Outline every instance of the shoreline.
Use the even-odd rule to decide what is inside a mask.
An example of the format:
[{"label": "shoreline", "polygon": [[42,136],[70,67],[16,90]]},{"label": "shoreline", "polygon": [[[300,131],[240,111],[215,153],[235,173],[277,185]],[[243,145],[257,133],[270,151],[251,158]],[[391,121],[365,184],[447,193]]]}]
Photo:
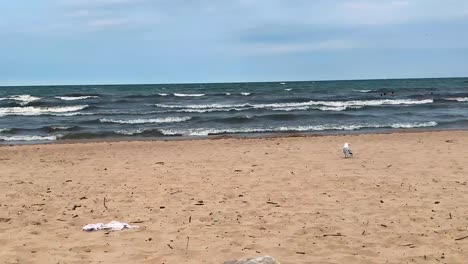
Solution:
[{"label": "shoreline", "polygon": [[458,128],[450,129],[411,128],[409,129],[391,129],[379,131],[370,131],[366,132],[360,131],[349,131],[345,132],[341,131],[323,133],[319,132],[278,133],[238,134],[215,135],[203,136],[178,136],[156,137],[117,137],[101,138],[79,139],[70,139],[28,143],[14,143],[6,141],[0,141],[0,148],[4,147],[19,146],[51,145],[70,144],[108,143],[127,142],[150,142],[183,141],[205,141],[229,139],[239,139],[243,140],[252,139],[264,139],[287,138],[298,138],[332,137],[343,136],[374,135],[403,134],[411,133],[450,132],[466,132],[468,129],[462,129]]}]

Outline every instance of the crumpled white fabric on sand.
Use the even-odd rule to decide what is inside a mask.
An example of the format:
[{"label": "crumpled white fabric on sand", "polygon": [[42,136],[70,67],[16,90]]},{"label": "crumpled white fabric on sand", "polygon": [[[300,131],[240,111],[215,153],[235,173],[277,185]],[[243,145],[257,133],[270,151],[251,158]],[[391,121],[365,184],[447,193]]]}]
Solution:
[{"label": "crumpled white fabric on sand", "polygon": [[139,228],[139,226],[134,226],[127,223],[120,222],[116,221],[112,221],[106,224],[101,223],[93,224],[88,224],[83,227],[83,231],[92,231],[103,230],[120,231],[118,230],[128,229]]}]

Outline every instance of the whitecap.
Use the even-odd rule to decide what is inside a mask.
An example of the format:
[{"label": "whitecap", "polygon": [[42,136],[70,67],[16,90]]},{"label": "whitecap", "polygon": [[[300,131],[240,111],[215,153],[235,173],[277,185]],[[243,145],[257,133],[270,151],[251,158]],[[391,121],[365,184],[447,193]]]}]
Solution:
[{"label": "whitecap", "polygon": [[139,119],[125,120],[107,119],[105,118],[99,119],[100,122],[105,123],[127,124],[136,124],[157,123],[167,123],[182,122],[187,121],[191,119],[191,117],[165,117],[165,118],[145,119]]},{"label": "whitecap", "polygon": [[250,106],[252,105],[245,103],[247,104],[213,104],[193,105],[179,105],[159,104],[154,104],[158,107],[163,108],[173,108],[192,109],[205,109],[214,108],[218,109],[227,108],[246,107]]},{"label": "whitecap", "polygon": [[162,96],[168,96],[168,94],[166,93],[160,93],[157,95]]},{"label": "whitecap", "polygon": [[33,96],[31,95],[14,95],[7,98],[9,99],[22,102],[19,104],[23,106],[29,104],[31,102],[36,101],[41,99],[43,98]]},{"label": "whitecap", "polygon": [[167,114],[167,112],[186,113],[200,113],[217,112],[221,112],[240,111],[247,110],[247,108],[207,108],[205,109],[185,109],[173,110],[165,111]]},{"label": "whitecap", "polygon": [[288,88],[283,90],[287,91],[291,91],[293,89],[291,88]]},{"label": "whitecap", "polygon": [[82,110],[88,107],[88,105],[77,105],[75,106],[40,107],[12,107],[0,108],[0,116],[13,115],[31,116],[51,114],[71,112],[74,112]]},{"label": "whitecap", "polygon": [[100,98],[97,96],[56,96],[55,98],[66,101],[82,100],[94,98]]},{"label": "whitecap", "polygon": [[389,125],[393,128],[418,128],[429,127],[433,127],[438,125],[438,123],[434,121],[429,121],[431,122],[422,122],[404,123],[396,123]]},{"label": "whitecap", "polygon": [[298,107],[284,107],[274,108],[271,110],[276,111],[300,111],[309,110],[309,107],[307,106],[300,106]]},{"label": "whitecap", "polygon": [[174,93],[174,96],[181,97],[198,97],[205,96],[205,94],[186,94],[178,93]]},{"label": "whitecap", "polygon": [[246,92],[242,92],[241,95],[246,96],[248,96],[252,94],[247,92]]},{"label": "whitecap", "polygon": [[90,115],[94,115],[95,114],[91,113],[75,112],[71,112],[67,113],[47,113],[48,115],[59,116],[63,116],[67,117],[72,116],[79,116]]},{"label": "whitecap", "polygon": [[352,91],[363,93],[368,93],[374,91],[372,90],[354,90]]},{"label": "whitecap", "polygon": [[213,109],[236,108],[250,108],[263,109],[265,108],[270,109],[298,107],[312,106],[321,107],[330,107],[329,109],[333,111],[341,111],[347,108],[357,108],[367,106],[396,105],[413,105],[433,103],[433,99],[416,100],[410,99],[399,99],[397,100],[387,99],[381,100],[364,100],[342,101],[314,101],[302,102],[282,103],[260,104],[211,104],[189,105],[178,105],[156,104],[157,107],[166,108],[198,109]]},{"label": "whitecap", "polygon": [[222,134],[258,133],[288,132],[311,132],[316,131],[337,130],[350,131],[354,130],[378,128],[417,128],[437,126],[437,122],[432,121],[428,122],[400,123],[378,124],[367,123],[361,124],[331,125],[290,126],[286,126],[263,128],[222,128],[218,129],[214,128],[205,128],[181,129],[161,129],[161,133],[170,136],[176,135],[191,136],[204,136]]},{"label": "whitecap", "polygon": [[129,135],[127,136],[138,134],[140,134],[146,130],[142,129],[135,129],[133,130],[119,130],[115,131],[115,133],[123,135]]},{"label": "whitecap", "polygon": [[15,135],[11,136],[0,136],[0,140],[9,141],[53,141],[58,139],[62,136],[60,135],[43,136],[31,135]]},{"label": "whitecap", "polygon": [[71,126],[51,126],[51,129],[56,130],[67,130],[74,127]]},{"label": "whitecap", "polygon": [[462,102],[468,102],[468,97],[458,97],[456,98],[445,98],[443,99],[447,100]]}]

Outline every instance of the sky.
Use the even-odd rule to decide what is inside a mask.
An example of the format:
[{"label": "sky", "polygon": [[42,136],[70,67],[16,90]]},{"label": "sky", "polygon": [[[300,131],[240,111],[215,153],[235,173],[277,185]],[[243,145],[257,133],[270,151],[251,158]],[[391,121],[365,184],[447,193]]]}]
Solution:
[{"label": "sky", "polygon": [[8,1],[0,1],[0,85],[94,84],[224,82],[366,79],[444,77],[468,77],[468,1],[464,0],[22,0]]}]

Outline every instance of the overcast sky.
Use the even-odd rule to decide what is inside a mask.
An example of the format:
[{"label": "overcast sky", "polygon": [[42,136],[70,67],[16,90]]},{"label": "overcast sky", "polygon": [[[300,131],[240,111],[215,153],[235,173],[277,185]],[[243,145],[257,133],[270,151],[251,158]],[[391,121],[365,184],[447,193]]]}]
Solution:
[{"label": "overcast sky", "polygon": [[221,0],[22,0],[8,1],[0,1],[0,85],[45,84],[150,83],[261,81],[390,78],[468,76],[468,0]]}]

